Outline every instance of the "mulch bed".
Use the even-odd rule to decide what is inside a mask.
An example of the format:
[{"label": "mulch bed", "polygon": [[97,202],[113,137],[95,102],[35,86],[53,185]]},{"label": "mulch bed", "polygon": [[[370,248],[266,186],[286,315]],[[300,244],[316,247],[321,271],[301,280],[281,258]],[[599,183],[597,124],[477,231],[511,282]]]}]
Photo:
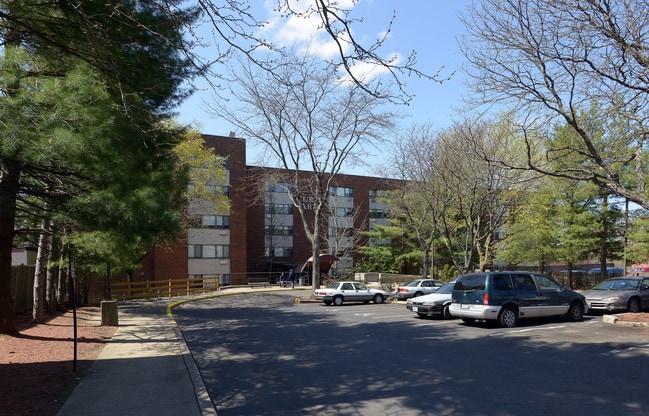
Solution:
[{"label": "mulch bed", "polygon": [[99,307],[79,307],[77,311],[77,343],[76,361],[74,350],[74,322],[72,310],[48,317],[46,323],[34,324],[30,313],[17,316],[15,322],[19,332],[18,336],[0,335],[0,389],[3,393],[0,402],[0,416],[55,415],[79,381],[87,372],[117,327],[101,327],[101,311]]}]

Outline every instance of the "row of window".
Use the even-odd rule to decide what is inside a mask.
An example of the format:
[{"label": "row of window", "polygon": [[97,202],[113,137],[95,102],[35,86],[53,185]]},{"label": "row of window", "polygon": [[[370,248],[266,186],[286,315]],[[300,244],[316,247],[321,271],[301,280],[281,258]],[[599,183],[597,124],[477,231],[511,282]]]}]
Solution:
[{"label": "row of window", "polygon": [[230,258],[230,245],[199,244],[193,245],[188,245],[188,258]]},{"label": "row of window", "polygon": [[[265,183],[265,191],[268,193],[288,193],[292,190],[292,186],[290,184],[283,182],[276,183]],[[353,197],[353,188],[343,187],[330,187],[329,192],[329,196],[344,197]],[[377,198],[382,197],[386,195],[386,191],[373,189],[369,191],[369,195],[370,199],[374,200]]]},{"label": "row of window", "polygon": [[289,193],[292,188],[288,183],[283,182],[280,182],[276,183],[265,183],[265,192],[270,193]]},{"label": "row of window", "polygon": [[293,205],[289,204],[265,204],[265,214],[286,215],[293,215]]},{"label": "row of window", "polygon": [[293,248],[291,247],[265,247],[265,256],[268,257],[293,257]]},{"label": "row of window", "polygon": [[265,235],[270,236],[292,236],[293,234],[293,226],[276,226],[266,225],[265,228]]},{"label": "row of window", "polygon": [[[207,185],[206,187],[208,192],[215,194],[219,193],[224,195],[229,198],[230,194],[230,188],[229,186],[221,185]],[[189,183],[188,186],[188,191],[193,191],[195,187],[194,183]]]},{"label": "row of window", "polygon": [[203,215],[193,219],[193,228],[223,229],[230,229],[230,216],[212,215]]},{"label": "row of window", "polygon": [[352,207],[338,207],[333,210],[332,214],[333,214],[337,217],[352,217],[354,213],[354,208]]},{"label": "row of window", "polygon": [[353,197],[353,189],[351,188],[339,187],[330,187],[329,191],[329,195],[331,196],[344,197]]},{"label": "row of window", "polygon": [[328,227],[328,237],[352,237],[353,235],[354,229],[352,228],[332,227]]}]

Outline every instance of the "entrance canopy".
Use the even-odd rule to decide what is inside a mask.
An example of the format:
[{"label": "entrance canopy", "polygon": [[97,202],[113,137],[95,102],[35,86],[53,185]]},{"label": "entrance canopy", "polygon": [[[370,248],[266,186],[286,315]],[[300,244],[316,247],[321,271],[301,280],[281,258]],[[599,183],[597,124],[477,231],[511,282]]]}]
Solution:
[{"label": "entrance canopy", "polygon": [[[328,273],[333,263],[339,261],[339,258],[333,255],[329,254],[319,254],[320,269],[321,273]],[[313,256],[306,261],[302,267],[301,271],[303,272],[308,269],[312,267],[313,263]]]}]

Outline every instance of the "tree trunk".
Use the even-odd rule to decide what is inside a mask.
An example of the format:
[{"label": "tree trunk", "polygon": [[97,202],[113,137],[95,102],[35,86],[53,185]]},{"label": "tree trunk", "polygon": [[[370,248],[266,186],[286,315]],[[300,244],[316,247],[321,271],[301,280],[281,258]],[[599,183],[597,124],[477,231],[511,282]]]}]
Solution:
[{"label": "tree trunk", "polygon": [[11,288],[12,250],[15,229],[16,197],[19,183],[20,173],[20,167],[16,164],[4,161],[3,166],[4,172],[0,173],[0,334],[12,334],[17,333],[13,317],[14,313],[14,301]]},{"label": "tree trunk", "polygon": [[601,270],[600,281],[608,279],[607,266],[608,249],[607,244],[606,237],[608,233],[608,195],[604,193],[602,201],[601,215],[602,221],[600,233],[600,266]]},{"label": "tree trunk", "polygon": [[65,257],[65,252],[62,246],[60,248],[60,258],[57,276],[56,295],[56,302],[57,308],[62,308],[62,306],[66,304],[67,291],[66,278]]},{"label": "tree trunk", "polygon": [[48,266],[46,269],[46,293],[45,297],[46,307],[46,312],[49,314],[54,314],[57,308],[56,299],[56,295],[55,266],[49,266],[54,264],[53,251],[53,244],[51,236],[51,223],[48,222],[48,235],[47,254],[47,262]]},{"label": "tree trunk", "polygon": [[32,318],[34,322],[41,323],[45,322],[44,303],[45,270],[47,253],[46,252],[47,236],[45,231],[46,227],[46,221],[44,221],[39,238],[33,287],[33,303]]}]

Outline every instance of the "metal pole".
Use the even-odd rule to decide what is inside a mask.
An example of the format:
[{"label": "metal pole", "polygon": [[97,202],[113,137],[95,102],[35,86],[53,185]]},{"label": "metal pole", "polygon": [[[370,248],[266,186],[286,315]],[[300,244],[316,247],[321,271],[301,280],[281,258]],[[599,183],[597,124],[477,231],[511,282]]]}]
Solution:
[{"label": "metal pole", "polygon": [[68,254],[69,258],[69,271],[68,276],[70,292],[73,314],[73,372],[76,372],[77,368],[78,339],[77,326],[76,296],[75,289],[75,281],[73,269],[72,265],[71,252],[71,248]]}]

